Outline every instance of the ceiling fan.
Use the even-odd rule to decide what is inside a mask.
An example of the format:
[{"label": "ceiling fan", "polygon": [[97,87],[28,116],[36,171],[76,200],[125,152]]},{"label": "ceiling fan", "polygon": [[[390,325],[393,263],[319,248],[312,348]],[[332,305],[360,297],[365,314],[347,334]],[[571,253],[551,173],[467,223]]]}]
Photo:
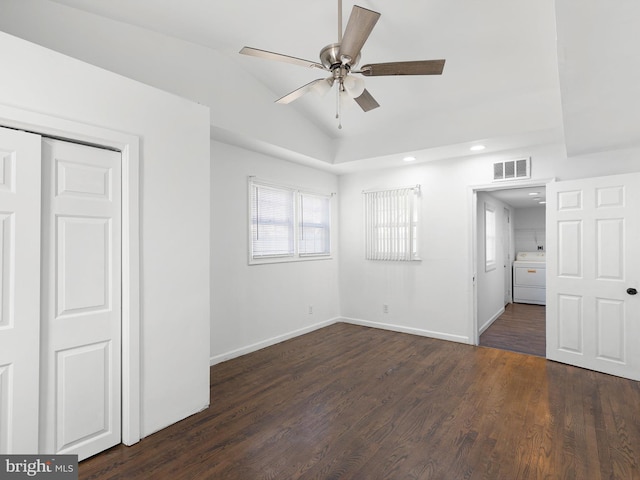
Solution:
[{"label": "ceiling fan", "polygon": [[[337,83],[336,118],[340,120],[340,109],[341,101],[354,100],[365,113],[380,106],[371,94],[366,90],[363,79],[352,74],[358,74],[368,77],[402,75],[441,75],[445,64],[445,59],[379,63],[363,65],[360,69],[355,69],[361,57],[361,49],[367,40],[380,16],[380,13],[354,5],[343,35],[342,28],[342,0],[338,0],[338,42],[327,45],[319,52],[320,63],[277,53],[245,46],[240,50],[241,54],[328,71],[331,76],[314,80],[278,99],[276,103],[287,104],[313,91],[324,95]],[[342,128],[341,122],[337,128]]]}]

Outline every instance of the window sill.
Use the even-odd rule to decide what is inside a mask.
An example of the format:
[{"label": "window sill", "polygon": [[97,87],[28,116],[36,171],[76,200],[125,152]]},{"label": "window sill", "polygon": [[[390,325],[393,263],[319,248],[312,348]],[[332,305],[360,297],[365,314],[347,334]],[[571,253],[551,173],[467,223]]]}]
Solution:
[{"label": "window sill", "polygon": [[423,262],[421,258],[415,257],[417,258],[405,259],[378,259],[366,258],[365,260],[369,261],[378,262],[390,262],[408,264],[414,263],[418,263]]},{"label": "window sill", "polygon": [[269,264],[290,263],[311,261],[332,260],[333,256],[330,254],[328,255],[319,255],[297,256],[293,257],[289,256],[285,256],[257,258],[249,258],[248,262],[249,266]]}]

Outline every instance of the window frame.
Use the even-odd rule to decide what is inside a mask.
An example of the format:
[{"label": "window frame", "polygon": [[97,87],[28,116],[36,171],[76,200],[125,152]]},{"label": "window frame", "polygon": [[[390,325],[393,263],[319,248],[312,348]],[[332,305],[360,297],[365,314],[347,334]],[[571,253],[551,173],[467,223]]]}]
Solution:
[{"label": "window frame", "polygon": [[[247,248],[249,265],[270,264],[333,259],[332,227],[333,221],[333,194],[322,193],[301,187],[263,180],[250,176],[247,183],[248,213],[247,217],[248,243]],[[254,190],[255,186],[271,189],[291,192],[293,196],[292,236],[291,240],[293,247],[292,254],[254,255],[254,218],[253,214]],[[303,224],[302,211],[302,200],[303,196],[310,196],[328,199],[328,221],[326,225],[328,238],[327,242],[328,252],[316,253],[300,253],[300,247]]]},{"label": "window frame", "polygon": [[[260,260],[278,258],[291,258],[295,253],[295,234],[296,212],[296,198],[294,189],[258,183],[252,181],[249,186],[249,221],[250,255],[253,260]],[[271,191],[278,192],[278,195],[286,196],[290,197],[283,205],[287,204],[288,209],[284,217],[289,221],[271,221],[263,224],[259,222],[260,214],[263,208],[254,207],[259,200],[260,196],[253,195],[255,190],[256,192]],[[258,235],[263,225],[282,229],[283,227],[286,234],[286,247],[283,252],[266,254],[256,255],[254,251],[257,242],[254,240]],[[254,223],[254,210],[257,215],[256,221]]]},{"label": "window frame", "polygon": [[495,206],[485,201],[484,208],[484,242],[485,272],[494,271],[497,267],[497,215]]}]

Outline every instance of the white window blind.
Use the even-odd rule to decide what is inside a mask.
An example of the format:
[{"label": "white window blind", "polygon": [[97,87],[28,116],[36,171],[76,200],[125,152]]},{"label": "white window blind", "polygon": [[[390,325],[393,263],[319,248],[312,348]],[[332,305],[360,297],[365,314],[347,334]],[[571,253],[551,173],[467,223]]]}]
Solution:
[{"label": "white window blind", "polygon": [[280,256],[294,256],[294,191],[287,189],[263,185],[251,182],[251,235],[252,239],[251,254],[253,258]]},{"label": "white window blind", "polygon": [[415,186],[372,192],[364,192],[365,212],[365,224],[366,258],[372,260],[407,261],[418,260],[417,242],[418,228],[418,206],[417,197],[419,193],[419,186]]},{"label": "white window blind", "polygon": [[300,226],[299,251],[300,255],[328,255],[330,252],[330,197],[304,193],[300,193]]},{"label": "white window blind", "polygon": [[249,264],[268,263],[327,257],[331,255],[330,229],[331,219],[331,195],[305,192],[296,187],[278,185],[258,180],[249,176],[249,200],[250,206],[249,219],[250,241]]}]

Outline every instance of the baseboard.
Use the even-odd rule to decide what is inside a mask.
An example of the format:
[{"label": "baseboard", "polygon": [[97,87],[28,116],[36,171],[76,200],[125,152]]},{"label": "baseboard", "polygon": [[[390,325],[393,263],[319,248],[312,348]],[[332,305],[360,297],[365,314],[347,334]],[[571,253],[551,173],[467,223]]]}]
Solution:
[{"label": "baseboard", "polygon": [[292,338],[326,327],[335,323],[341,322],[368,327],[382,329],[396,332],[412,334],[427,337],[467,344],[471,343],[469,337],[415,328],[392,324],[381,323],[346,317],[336,317],[331,319],[280,335],[240,348],[210,357],[210,366],[247,354],[254,352]]},{"label": "baseboard", "polygon": [[503,306],[501,309],[482,325],[479,329],[478,335],[480,335],[490,327],[494,321],[498,318],[505,312],[505,308]]},{"label": "baseboard", "polygon": [[274,345],[281,342],[328,326],[340,321],[339,316],[328,320],[280,335],[243,347],[210,357],[210,366],[212,366],[225,361]]},{"label": "baseboard", "polygon": [[471,344],[470,339],[468,336],[455,335],[446,333],[420,329],[398,325],[374,322],[365,320],[346,317],[340,317],[337,321],[363,326],[381,329],[433,338],[467,344]]}]

